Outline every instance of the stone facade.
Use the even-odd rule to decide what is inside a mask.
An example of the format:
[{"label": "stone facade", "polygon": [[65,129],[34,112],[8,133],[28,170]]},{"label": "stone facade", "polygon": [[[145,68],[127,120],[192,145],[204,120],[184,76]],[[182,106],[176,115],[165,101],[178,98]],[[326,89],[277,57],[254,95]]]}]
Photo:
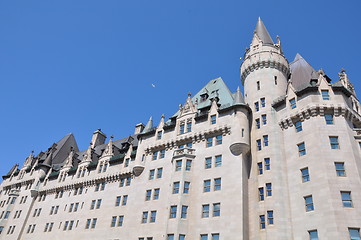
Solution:
[{"label": "stone facade", "polygon": [[136,240],[185,239],[215,240],[268,239],[282,240],[299,239],[360,239],[361,215],[360,106],[353,87],[343,69],[339,75],[341,79],[333,83],[322,70],[316,71],[298,54],[291,64],[283,55],[280,39],[275,44],[259,18],[250,47],[246,51],[240,71],[244,90],[244,98],[239,89],[232,94],[221,78],[213,79],[194,96],[189,95],[176,113],[166,121],[163,115],[157,126],[153,126],[152,117],[146,125],[138,124],[133,135],[114,141],[112,137],[106,143],[106,136],[100,129],[94,132],[89,148],[80,152],[74,137],[71,133],[36,156],[32,152],[21,167],[15,165],[3,179],[0,192],[0,239],[132,239]]}]

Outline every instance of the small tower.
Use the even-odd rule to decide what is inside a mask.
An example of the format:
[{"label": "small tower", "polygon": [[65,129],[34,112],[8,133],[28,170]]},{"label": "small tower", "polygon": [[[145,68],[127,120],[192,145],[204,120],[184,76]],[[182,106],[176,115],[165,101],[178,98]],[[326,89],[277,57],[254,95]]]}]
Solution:
[{"label": "small tower", "polygon": [[287,60],[284,56],[281,47],[280,40],[275,44],[269,34],[261,19],[259,17],[250,48],[246,50],[243,63],[242,63],[240,71],[242,84],[244,85],[245,95],[245,102],[249,104],[252,108],[255,100],[260,98],[262,96],[267,95],[269,102],[275,100],[276,98],[285,94],[290,70],[289,69],[289,65]]}]

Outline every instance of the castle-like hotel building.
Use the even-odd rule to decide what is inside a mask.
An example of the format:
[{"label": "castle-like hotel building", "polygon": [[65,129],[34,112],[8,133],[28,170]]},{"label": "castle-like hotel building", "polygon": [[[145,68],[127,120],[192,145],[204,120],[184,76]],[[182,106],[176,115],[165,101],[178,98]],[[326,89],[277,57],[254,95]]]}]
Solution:
[{"label": "castle-like hotel building", "polygon": [[360,239],[361,215],[361,157],[360,153],[361,135],[360,104],[345,71],[339,73],[339,80],[333,82],[322,70],[316,71],[299,54],[290,64],[283,54],[279,38],[275,44],[259,18],[250,47],[245,53],[240,71],[245,96],[238,90],[232,94],[221,78],[213,79],[195,95],[190,95],[176,113],[167,120],[163,116],[156,126],[151,118],[146,125],[138,124],[133,135],[117,140],[110,139],[106,142],[106,136],[100,129],[94,132],[90,146],[86,150],[80,151],[72,134],[67,135],[44,152],[28,156],[22,166],[15,165],[3,178],[0,190],[0,239],[12,240],[38,239],[181,240],[303,240],[308,239],[335,240]]}]

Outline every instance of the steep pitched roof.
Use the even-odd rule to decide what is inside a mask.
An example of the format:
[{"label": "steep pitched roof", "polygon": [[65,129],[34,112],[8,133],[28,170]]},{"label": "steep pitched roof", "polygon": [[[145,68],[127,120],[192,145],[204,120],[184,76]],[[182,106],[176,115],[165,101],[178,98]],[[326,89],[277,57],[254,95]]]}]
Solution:
[{"label": "steep pitched roof", "polygon": [[290,62],[291,78],[292,86],[298,91],[303,89],[309,86],[311,86],[310,81],[312,79],[318,79],[318,74],[314,68],[299,54],[297,53],[295,58],[293,62],[291,64]]},{"label": "steep pitched roof", "polygon": [[263,44],[274,44],[274,43],[264,24],[260,17],[259,16],[258,21],[255,30],[255,34],[262,40]]}]

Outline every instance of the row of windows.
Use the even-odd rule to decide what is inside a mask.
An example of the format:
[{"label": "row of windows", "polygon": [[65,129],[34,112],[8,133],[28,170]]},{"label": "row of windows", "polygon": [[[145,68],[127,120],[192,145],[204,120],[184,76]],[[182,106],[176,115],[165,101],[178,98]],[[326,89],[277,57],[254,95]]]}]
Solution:
[{"label": "row of windows", "polygon": [[[331,149],[340,149],[340,145],[339,143],[338,136],[329,136],[329,140]],[[302,143],[297,144],[299,155],[299,156],[303,156],[306,155],[306,147],[304,142],[300,142]]]},{"label": "row of windows", "polygon": [[[181,183],[179,182],[174,182],[173,184],[173,188],[172,193],[174,194],[178,194],[180,191],[181,185],[180,187]],[[184,183],[183,181],[183,192],[184,194],[188,194],[190,189],[190,182],[185,181]]]},{"label": "row of windows", "polygon": [[[213,180],[213,190],[216,191],[222,190],[221,189],[221,178],[216,178],[214,179]],[[210,192],[211,190],[211,181],[209,178],[208,180],[204,180],[203,188],[203,192]]]},{"label": "row of windows", "polygon": [[127,204],[128,196],[129,195],[124,195],[122,196],[117,196],[116,199],[115,206],[120,206],[120,203],[123,207],[124,206]]},{"label": "row of windows", "polygon": [[149,180],[151,180],[155,179],[155,173],[157,169],[156,179],[157,177],[157,179],[162,178],[162,176],[163,168],[158,168],[156,169],[151,169],[149,173]]},{"label": "row of windows", "polygon": [[90,208],[90,210],[97,209],[99,209],[101,205],[102,199],[97,199],[99,200],[92,200]]},{"label": "row of windows", "polygon": [[210,157],[205,158],[205,169],[213,168],[212,167],[212,161],[214,161],[214,167],[218,167],[222,166],[222,155],[218,155],[214,157],[212,157],[214,158]]},{"label": "row of windows", "polygon": [[267,215],[260,215],[259,217],[260,225],[260,229],[265,229],[266,227],[266,216],[267,218],[267,225],[273,225],[274,223],[274,221],[273,210],[268,210],[267,213]]},{"label": "row of windows", "polygon": [[159,155],[159,159],[163,159],[165,156],[165,149],[161,149],[163,150],[153,152],[152,156],[152,160],[156,160],[158,159],[158,155]]},{"label": "row of windows", "polygon": [[[351,191],[340,191],[341,199],[343,207],[352,208],[353,206],[353,204],[351,196]],[[304,197],[305,205],[306,212],[312,211],[314,210],[314,206],[313,199],[312,195],[309,195]]]},{"label": "row of windows", "polygon": [[206,147],[212,147],[214,145],[221,145],[222,143],[222,135],[218,135],[214,137],[210,137],[206,139]]},{"label": "row of windows", "polygon": [[220,205],[220,203],[213,203],[212,205],[208,204],[206,204],[202,205],[202,218],[209,218],[210,216],[210,207],[213,206],[213,212],[212,216],[215,217],[216,217],[220,216],[221,212]]},{"label": "row of windows", "polygon": [[[360,229],[358,228],[348,228],[348,229],[350,240],[356,240],[361,239],[360,233]],[[318,240],[319,238],[318,239],[318,234],[317,230],[310,230],[309,232],[308,230],[309,239],[312,240]]]},{"label": "row of windows", "polygon": [[39,209],[35,209],[33,213],[33,217],[39,217],[42,210],[42,208],[37,208]]},{"label": "row of windows", "polygon": [[14,220],[16,218],[20,218],[20,216],[22,212],[22,210],[17,210],[14,215]]},{"label": "row of windows", "polygon": [[147,223],[148,221],[148,215],[149,217],[149,223],[154,223],[156,221],[156,217],[157,211],[153,210],[155,211],[150,211],[150,216],[148,211],[144,211],[142,214],[142,218],[141,223]]},{"label": "row of windows", "polygon": [[[330,100],[329,90],[321,90],[322,99],[325,100]],[[297,107],[296,99],[294,98],[293,98],[289,100],[290,108],[293,109]]]},{"label": "row of windows", "polygon": [[[333,125],[334,123],[333,115],[331,114],[325,114],[324,116],[326,124],[329,125]],[[296,132],[301,132],[303,130],[302,125],[302,121],[298,120],[300,121],[296,121],[294,124]]]},{"label": "row of windows", "polygon": [[160,189],[158,188],[154,189],[150,189],[146,190],[145,202],[146,201],[150,201],[152,198],[152,191],[153,193],[153,200],[155,200],[159,199]]},{"label": "row of windows", "polygon": [[260,101],[258,101],[254,103],[256,113],[257,112],[260,110],[260,105],[263,109],[264,106],[265,108],[266,102],[265,98],[261,98]]},{"label": "row of windows", "polygon": [[[177,205],[174,205],[170,207],[170,213],[169,218],[176,218],[177,216],[177,207],[178,209]],[[181,218],[184,219],[187,217],[188,207],[189,206],[183,205],[181,207]]]},{"label": "row of windows", "polygon": [[[269,140],[268,135],[264,135],[263,138],[263,146],[266,147],[269,145]],[[257,139],[256,142],[257,146],[256,146],[258,151],[262,150],[262,141],[261,139]]]},{"label": "row of windows", "polygon": [[[337,162],[333,163],[335,164],[336,175],[340,177],[345,177],[346,175],[345,169],[344,162]],[[301,173],[302,182],[306,182],[310,181],[310,177],[309,168],[307,167],[300,169]]]},{"label": "row of windows", "polygon": [[[175,171],[181,171],[182,169],[183,161],[181,160],[177,160],[175,166]],[[186,163],[185,167],[185,171],[189,171],[191,170],[191,166],[192,160],[189,160],[189,159],[185,161]]]},{"label": "row of windows", "polygon": [[26,232],[28,234],[29,233],[33,233],[35,229],[36,225],[37,224],[31,224],[33,225],[29,225]]},{"label": "row of windows", "polygon": [[124,217],[123,215],[119,216],[113,216],[111,222],[111,227],[121,227],[123,225]]},{"label": "row of windows", "polygon": [[261,128],[261,123],[262,121],[262,125],[267,125],[267,116],[268,115],[264,114],[262,116],[261,114],[261,119],[259,118],[255,119],[256,124],[256,128],[259,129]]},{"label": "row of windows", "polygon": [[272,196],[272,183],[267,183],[266,182],[265,187],[259,187],[258,189],[259,197],[259,201],[263,201],[265,198],[265,190],[266,192],[266,196],[268,197]]},{"label": "row of windows", "polygon": [[258,174],[261,175],[264,173],[264,169],[265,170],[267,171],[271,169],[271,163],[270,158],[264,158],[264,161],[262,162],[258,162],[257,164],[258,170]]}]

